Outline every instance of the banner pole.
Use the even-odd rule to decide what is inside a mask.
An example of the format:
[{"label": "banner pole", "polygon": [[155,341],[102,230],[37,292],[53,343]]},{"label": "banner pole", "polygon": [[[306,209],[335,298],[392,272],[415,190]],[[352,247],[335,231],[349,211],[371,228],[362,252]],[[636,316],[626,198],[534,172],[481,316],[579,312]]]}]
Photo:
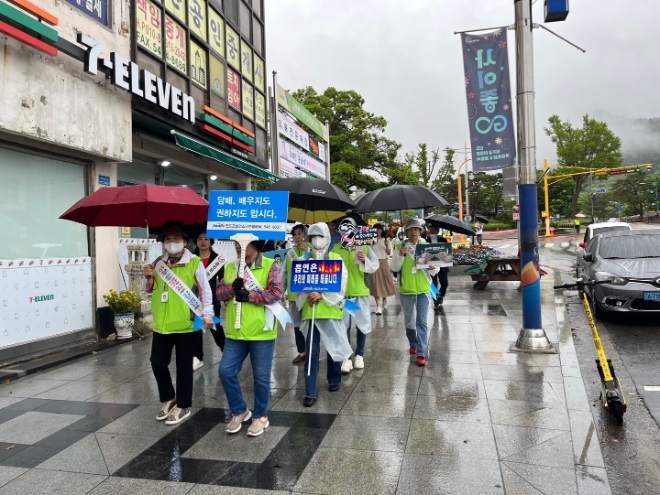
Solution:
[{"label": "banner pole", "polygon": [[311,366],[313,350],[313,337],[315,321],[315,315],[316,303],[312,307],[312,315],[310,328],[309,335],[309,348],[308,371],[308,376],[311,376]]}]

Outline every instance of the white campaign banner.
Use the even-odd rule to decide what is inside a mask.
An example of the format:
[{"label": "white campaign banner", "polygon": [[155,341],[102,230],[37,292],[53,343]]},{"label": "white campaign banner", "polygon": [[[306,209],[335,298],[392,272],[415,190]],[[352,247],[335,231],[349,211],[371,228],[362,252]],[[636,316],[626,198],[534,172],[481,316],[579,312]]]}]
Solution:
[{"label": "white campaign banner", "polygon": [[280,162],[285,161],[321,179],[326,179],[326,169],[324,164],[315,158],[281,138],[279,139],[280,147]]},{"label": "white campaign banner", "polygon": [[290,118],[282,112],[278,110],[278,130],[279,134],[286,137],[307,151],[309,151],[309,134],[301,128]]},{"label": "white campaign banner", "polygon": [[60,258],[0,260],[0,347],[4,347],[47,338],[66,333],[93,327],[92,310],[92,291],[91,258]]},{"label": "white campaign banner", "polygon": [[318,143],[319,151],[319,155],[321,159],[324,163],[327,163],[326,150],[325,145],[321,142]]}]

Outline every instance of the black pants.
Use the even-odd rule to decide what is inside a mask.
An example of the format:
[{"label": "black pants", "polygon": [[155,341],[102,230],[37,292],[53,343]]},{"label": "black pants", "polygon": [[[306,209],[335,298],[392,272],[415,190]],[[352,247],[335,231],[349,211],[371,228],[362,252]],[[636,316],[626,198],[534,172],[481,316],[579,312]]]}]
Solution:
[{"label": "black pants", "polygon": [[[188,408],[192,406],[193,378],[192,363],[197,336],[202,331],[176,334],[161,334],[153,331],[151,356],[150,360],[159,391],[160,401],[164,403],[176,397],[178,408]],[[176,349],[176,393],[174,388],[169,370],[173,349]]]},{"label": "black pants", "polygon": [[[436,275],[432,277],[432,281],[435,286],[439,288],[439,297],[445,297],[448,286],[448,271],[449,271],[447,267],[442,267]],[[438,302],[437,298],[433,303],[437,306],[439,302]]]}]

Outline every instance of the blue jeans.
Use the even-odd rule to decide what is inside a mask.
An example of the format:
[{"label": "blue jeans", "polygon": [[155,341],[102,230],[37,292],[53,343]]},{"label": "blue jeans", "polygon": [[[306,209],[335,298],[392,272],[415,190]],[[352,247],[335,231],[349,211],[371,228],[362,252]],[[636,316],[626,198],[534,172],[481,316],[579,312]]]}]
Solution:
[{"label": "blue jeans", "polygon": [[429,298],[427,294],[420,294],[416,296],[404,296],[401,298],[415,298],[411,302],[415,304],[416,314],[415,328],[409,328],[409,325],[406,325],[406,333],[411,347],[417,348],[417,356],[425,357],[428,343],[428,334],[427,319],[429,302]]},{"label": "blue jeans", "polygon": [[[356,341],[357,347],[355,351],[355,355],[364,356],[364,352],[366,341],[366,335],[357,327],[357,334]],[[347,335],[350,345],[351,336],[352,316],[349,320],[349,324],[347,328]]]},{"label": "blue jeans", "polygon": [[297,350],[299,354],[306,352],[305,336],[304,335],[298,327],[294,328],[294,333]]},{"label": "blue jeans", "polygon": [[[317,378],[319,370],[320,346],[320,334],[315,325],[313,336],[313,342],[311,352],[311,374],[308,375],[309,360],[306,360],[304,370],[306,391],[304,396],[316,399],[318,396]],[[335,362],[328,353],[327,356],[327,380],[330,385],[341,384],[341,362]],[[306,345],[308,356],[310,355],[309,342],[309,336],[306,340]]]},{"label": "blue jeans", "polygon": [[243,399],[238,377],[245,359],[249,353],[254,377],[254,405],[253,414],[256,418],[267,416],[270,392],[271,371],[276,339],[263,341],[245,341],[226,338],[225,347],[219,366],[219,376],[228,401],[231,412],[236,415],[244,413],[247,409],[247,405]]}]

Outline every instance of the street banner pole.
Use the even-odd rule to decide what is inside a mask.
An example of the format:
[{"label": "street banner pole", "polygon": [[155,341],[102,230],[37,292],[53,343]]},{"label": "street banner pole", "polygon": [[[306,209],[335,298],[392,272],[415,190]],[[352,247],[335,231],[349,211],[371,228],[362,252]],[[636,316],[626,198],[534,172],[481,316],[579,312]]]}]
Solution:
[{"label": "street banner pole", "polygon": [[517,46],[517,94],[518,138],[518,153],[520,172],[518,188],[519,192],[520,220],[519,240],[522,270],[521,275],[523,318],[523,326],[512,350],[523,351],[556,352],[542,327],[541,300],[541,287],[538,254],[538,220],[534,100],[533,27],[531,13],[531,0],[514,0],[515,14],[515,27]]},{"label": "street banner pole", "polygon": [[[271,123],[270,127],[271,137],[271,155],[273,176],[281,177],[280,165],[279,161],[280,157],[279,145],[278,122],[278,109],[277,86],[277,71],[273,71],[273,83],[271,101]],[[269,97],[270,95],[270,88],[269,90]]]}]

